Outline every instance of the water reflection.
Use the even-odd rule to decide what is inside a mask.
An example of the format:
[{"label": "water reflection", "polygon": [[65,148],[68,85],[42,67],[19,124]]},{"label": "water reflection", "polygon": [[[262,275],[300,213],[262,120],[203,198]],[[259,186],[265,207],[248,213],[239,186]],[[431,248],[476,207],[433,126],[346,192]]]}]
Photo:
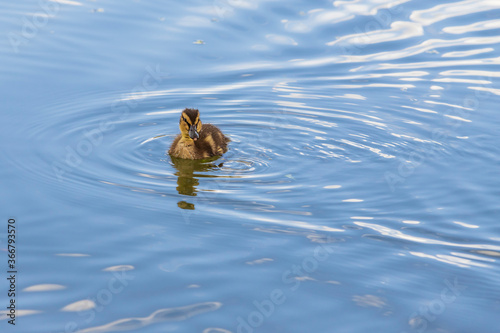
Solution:
[{"label": "water reflection", "polygon": [[204,313],[218,310],[223,304],[219,302],[204,302],[202,303],[197,303],[185,306],[165,308],[157,310],[145,317],[125,317],[100,326],[91,327],[80,331],[81,333],[88,332],[101,332],[124,331],[140,329],[155,323],[167,321],[183,321],[189,319],[190,317],[199,315]]},{"label": "water reflection", "polygon": [[[323,331],[332,324],[317,309],[300,307],[300,300],[325,305],[341,317],[338,330],[367,331],[374,322],[402,332],[427,322],[430,331],[476,331],[460,322],[464,313],[483,314],[484,328],[496,326],[494,295],[500,262],[500,233],[494,221],[498,207],[496,177],[500,153],[494,139],[498,116],[494,106],[499,90],[500,2],[492,0],[454,0],[443,5],[430,1],[394,0],[347,0],[296,4],[273,1],[241,1],[191,2],[165,10],[163,2],[108,2],[95,29],[84,23],[90,7],[82,1],[81,11],[65,10],[66,20],[51,22],[25,46],[21,57],[4,57],[6,88],[6,110],[23,110],[23,117],[6,111],[0,117],[14,146],[7,145],[2,194],[11,213],[30,223],[22,235],[29,246],[23,260],[33,274],[24,274],[23,308],[15,311],[27,328],[44,327],[43,332],[60,332],[66,323],[75,321],[80,332],[145,331],[171,331],[217,333],[258,330],[256,326],[238,327],[238,317],[255,324],[255,300],[264,306],[274,290],[281,289],[288,300],[269,319],[261,312],[260,330]],[[177,118],[184,107],[199,107],[232,138],[231,149],[220,159],[199,161],[172,159],[164,154],[177,133]],[[459,280],[454,284],[469,287],[438,319],[425,321],[418,309],[437,302],[446,282]],[[104,44],[97,36],[110,19],[121,29]],[[12,7],[13,16],[5,30],[18,36],[24,26],[14,22],[23,8]],[[84,56],[68,60],[63,55],[69,40]],[[117,294],[108,287],[119,276],[131,283]],[[305,274],[292,273],[290,281],[279,281],[292,262]],[[333,249],[327,260],[317,259],[316,246]],[[112,291],[113,302],[98,304],[101,297]],[[83,321],[80,314],[96,314],[93,323]],[[67,69],[54,76],[54,65]],[[350,322],[357,308],[360,321]],[[238,306],[221,306],[233,303],[238,294]],[[4,307],[0,319],[8,318]],[[41,261],[44,253],[55,254]]]},{"label": "water reflection", "polygon": [[[174,175],[178,176],[176,189],[180,195],[197,196],[197,186],[199,186],[199,177],[210,177],[210,175],[204,175],[196,174],[196,172],[205,172],[214,170],[223,167],[223,162],[216,164],[215,161],[220,157],[215,157],[210,159],[198,160],[189,160],[171,157],[171,160],[173,165],[177,171]],[[178,208],[185,209],[194,210],[195,208],[194,204],[183,200],[178,202]]]}]

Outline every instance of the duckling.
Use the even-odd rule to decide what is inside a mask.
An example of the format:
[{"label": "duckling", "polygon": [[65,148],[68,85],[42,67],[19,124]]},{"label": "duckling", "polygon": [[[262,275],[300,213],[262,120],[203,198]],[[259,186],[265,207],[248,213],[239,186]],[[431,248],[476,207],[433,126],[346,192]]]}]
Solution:
[{"label": "duckling", "polygon": [[181,133],[174,140],[168,152],[173,157],[185,159],[203,159],[215,156],[220,156],[227,151],[227,144],[230,140],[215,126],[210,124],[202,124],[199,117],[199,113],[198,109],[185,108],[182,112],[179,125]]}]

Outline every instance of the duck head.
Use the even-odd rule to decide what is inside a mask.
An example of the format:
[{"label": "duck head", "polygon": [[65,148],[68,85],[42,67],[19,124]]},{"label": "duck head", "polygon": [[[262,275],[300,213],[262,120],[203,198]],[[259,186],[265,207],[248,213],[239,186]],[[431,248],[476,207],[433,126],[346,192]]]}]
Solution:
[{"label": "duck head", "polygon": [[199,118],[199,113],[198,109],[193,109],[187,108],[182,111],[179,125],[180,129],[183,139],[188,140],[192,140],[196,141],[199,137],[199,132],[200,134],[202,128],[202,124]]}]

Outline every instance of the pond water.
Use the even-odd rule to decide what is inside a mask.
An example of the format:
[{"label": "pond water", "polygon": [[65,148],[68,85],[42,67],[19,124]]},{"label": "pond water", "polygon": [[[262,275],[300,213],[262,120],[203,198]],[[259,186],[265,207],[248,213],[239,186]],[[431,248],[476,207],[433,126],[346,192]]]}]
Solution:
[{"label": "pond water", "polygon": [[[203,333],[314,332],[499,332],[500,224],[500,163],[498,102],[500,93],[500,2],[491,0],[434,1],[400,0],[302,1],[229,0],[169,2],[157,1],[44,0],[5,2],[0,5],[2,110],[0,115],[2,158],[0,194],[3,220],[0,232],[1,265],[4,278],[1,294],[1,332],[198,332]],[[199,108],[202,122],[216,124],[231,140],[228,153],[214,161],[172,160],[166,152],[178,131],[179,112],[186,107]],[[7,226],[9,217],[16,220],[16,326],[8,324]]]}]

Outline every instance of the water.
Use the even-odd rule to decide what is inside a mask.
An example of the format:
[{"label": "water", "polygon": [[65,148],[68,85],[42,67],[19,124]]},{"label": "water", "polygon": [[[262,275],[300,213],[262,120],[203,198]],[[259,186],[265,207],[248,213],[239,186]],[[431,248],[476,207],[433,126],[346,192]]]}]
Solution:
[{"label": "water", "polygon": [[[488,0],[447,1],[441,4],[430,1],[231,1],[167,3],[160,1],[20,1],[1,4],[2,139],[1,236],[2,270],[7,277],[7,219],[17,219],[17,327],[8,324],[4,309],[1,332],[310,332],[459,332],[498,332],[500,231],[498,226],[500,161],[498,101],[500,77],[500,2]],[[216,124],[231,140],[228,153],[219,159],[203,162],[173,160],[165,153],[178,131],[178,117],[184,107],[200,108],[202,122]],[[8,306],[7,283],[2,283],[1,307]]]}]

